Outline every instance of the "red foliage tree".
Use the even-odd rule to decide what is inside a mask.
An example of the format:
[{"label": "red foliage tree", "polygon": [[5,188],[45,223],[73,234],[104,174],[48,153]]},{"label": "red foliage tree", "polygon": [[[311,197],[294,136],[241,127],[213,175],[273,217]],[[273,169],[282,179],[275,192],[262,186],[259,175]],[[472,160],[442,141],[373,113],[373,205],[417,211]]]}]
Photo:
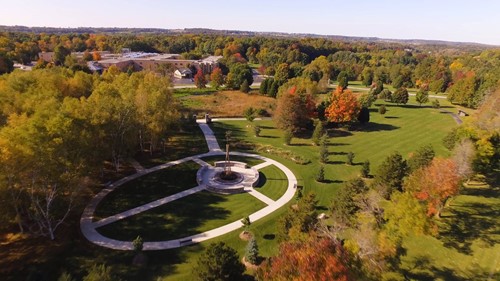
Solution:
[{"label": "red foliage tree", "polygon": [[307,241],[298,243],[292,243],[288,242],[281,244],[279,254],[271,259],[270,262],[264,264],[259,273],[259,279],[266,280],[288,280],[299,281],[322,280],[326,281],[335,280],[345,281],[350,280],[347,264],[347,254],[337,241],[326,238],[319,239],[313,238]]},{"label": "red foliage tree", "polygon": [[202,70],[200,69],[198,69],[198,70],[195,76],[194,75],[194,80],[196,87],[202,89],[200,88],[205,88],[206,82],[206,80]]},{"label": "red foliage tree", "polygon": [[350,90],[345,90],[340,87],[337,87],[336,91],[333,91],[330,100],[331,104],[326,108],[325,113],[326,118],[331,122],[335,122],[339,123],[344,122],[348,122],[354,120],[358,116],[360,109],[359,103],[357,99]]},{"label": "red foliage tree", "polygon": [[427,202],[427,215],[439,217],[442,210],[447,199],[457,194],[458,195],[460,178],[457,171],[457,167],[454,161],[450,159],[434,158],[429,166],[420,169],[411,174],[405,183],[405,189],[412,191],[417,199]]}]

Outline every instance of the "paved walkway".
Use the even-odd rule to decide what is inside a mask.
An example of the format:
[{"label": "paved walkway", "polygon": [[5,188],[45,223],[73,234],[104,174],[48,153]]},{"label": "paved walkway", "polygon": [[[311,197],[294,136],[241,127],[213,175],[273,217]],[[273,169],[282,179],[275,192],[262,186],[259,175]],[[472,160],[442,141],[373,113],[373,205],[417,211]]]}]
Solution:
[{"label": "paved walkway", "polygon": [[134,168],[136,171],[136,172],[140,173],[144,171],[145,169],[142,165],[133,158],[129,158],[128,161]]},{"label": "paved walkway", "polygon": [[[97,228],[160,206],[189,195],[196,193],[205,189],[205,185],[201,184],[198,186],[181,192],[149,203],[109,217],[93,223],[93,217],[96,207],[103,199],[107,195],[115,189],[127,182],[155,171],[186,162],[193,161],[202,166],[209,165],[199,158],[216,155],[224,155],[219,146],[212,130],[203,120],[197,120],[198,123],[205,136],[206,141],[209,148],[209,152],[173,161],[148,169],[143,169],[139,172],[121,179],[105,188],[94,197],[84,211],[81,218],[80,222],[82,234],[90,241],[94,244],[113,249],[120,250],[133,250],[133,245],[131,241],[122,241],[109,238],[102,235],[96,230]],[[270,214],[290,201],[294,196],[297,184],[297,180],[293,173],[284,165],[274,160],[259,155],[237,152],[232,152],[231,155],[235,155],[260,159],[265,162],[255,166],[256,169],[260,169],[270,165],[275,165],[284,172],[288,180],[288,186],[284,195],[276,201],[273,200],[252,188],[247,188],[248,193],[267,204],[268,206],[248,216],[252,222],[256,221]],[[144,250],[161,250],[180,247],[187,245],[204,241],[230,232],[239,229],[243,226],[240,220],[236,221],[214,229],[198,234],[182,238],[165,241],[151,242],[144,242]]]},{"label": "paved walkway", "polygon": [[210,152],[217,151],[221,151],[220,147],[215,136],[213,131],[211,129],[206,123],[207,122],[203,119],[198,119],[197,122],[205,137]]},{"label": "paved walkway", "polygon": [[453,118],[458,125],[462,124],[463,122],[458,115],[450,111],[442,109],[439,109],[441,113],[442,112],[448,114]]}]

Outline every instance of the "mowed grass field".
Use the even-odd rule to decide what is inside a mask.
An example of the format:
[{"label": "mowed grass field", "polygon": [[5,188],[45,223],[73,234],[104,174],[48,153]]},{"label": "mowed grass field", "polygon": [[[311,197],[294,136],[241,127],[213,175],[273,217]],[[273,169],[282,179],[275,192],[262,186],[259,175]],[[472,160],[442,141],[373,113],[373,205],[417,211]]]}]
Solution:
[{"label": "mowed grass field", "polygon": [[266,206],[266,204],[247,193],[231,195],[223,195],[212,193],[205,190],[158,207],[102,227],[97,230],[105,236],[115,239],[131,241],[139,235],[146,241],[159,241],[177,239],[207,231],[241,219]]},{"label": "mowed grass field", "polygon": [[177,193],[197,186],[196,177],[196,173],[200,166],[192,160],[184,163],[159,170],[132,180],[118,187],[101,201],[97,207],[94,216],[95,219],[100,219],[123,212],[128,210]]},{"label": "mowed grass field", "polygon": [[[431,144],[438,155],[445,157],[449,155],[449,151],[443,146],[442,139],[451,129],[457,125],[450,116],[430,107],[420,107],[413,102],[403,106],[398,106],[381,101],[377,101],[370,110],[370,123],[353,132],[346,129],[335,129],[329,131],[328,146],[329,155],[325,170],[326,183],[318,183],[313,179],[320,165],[319,160],[319,147],[313,145],[309,138],[293,138],[290,146],[284,145],[283,132],[277,128],[272,120],[255,121],[251,123],[247,121],[232,121],[216,122],[212,125],[217,137],[221,138],[226,130],[230,130],[235,138],[255,143],[266,144],[292,151],[297,154],[311,160],[311,164],[299,165],[275,155],[263,154],[268,157],[281,161],[295,173],[306,192],[311,191],[317,194],[321,208],[328,208],[330,202],[336,191],[344,182],[353,178],[360,174],[361,165],[366,160],[370,161],[371,169],[374,173],[380,164],[391,152],[397,151],[407,158],[422,145]],[[355,153],[354,165],[345,165],[347,152]],[[388,110],[385,115],[381,115],[376,111],[379,104],[385,104]],[[261,129],[261,137],[255,137],[252,129],[252,125],[259,125]]]}]

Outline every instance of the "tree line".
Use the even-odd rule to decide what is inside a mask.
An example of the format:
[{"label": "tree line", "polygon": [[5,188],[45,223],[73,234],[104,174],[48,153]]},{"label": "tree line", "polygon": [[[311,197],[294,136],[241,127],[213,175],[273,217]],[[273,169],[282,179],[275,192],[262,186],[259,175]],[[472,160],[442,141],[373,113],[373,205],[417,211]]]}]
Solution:
[{"label": "tree line", "polygon": [[[38,60],[38,52],[54,51],[63,48],[69,52],[83,52],[104,51],[121,52],[122,48],[129,48],[133,51],[178,53],[187,59],[197,59],[210,55],[223,55],[222,68],[224,75],[228,74],[230,66],[236,63],[259,65],[259,71],[263,74],[275,76],[275,89],[265,90],[275,96],[278,87],[289,79],[296,77],[304,77],[323,85],[330,80],[336,80],[342,72],[345,79],[362,81],[367,87],[376,84],[390,84],[396,88],[407,87],[420,88],[438,93],[447,93],[451,102],[470,107],[478,107],[486,95],[493,90],[500,76],[500,51],[493,49],[453,49],[429,45],[416,46],[392,43],[349,42],[319,38],[278,38],[258,36],[253,37],[198,34],[172,35],[164,34],[108,34],[70,33],[66,34],[3,32],[0,36],[0,74],[12,71],[12,61],[27,63]],[[242,85],[237,83],[231,83],[231,88],[238,88]]]}]

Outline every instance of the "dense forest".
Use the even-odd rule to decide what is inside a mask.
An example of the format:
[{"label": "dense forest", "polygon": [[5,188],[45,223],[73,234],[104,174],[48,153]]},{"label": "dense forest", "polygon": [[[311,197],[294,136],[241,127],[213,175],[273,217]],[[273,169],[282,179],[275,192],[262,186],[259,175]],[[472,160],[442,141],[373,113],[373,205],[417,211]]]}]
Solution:
[{"label": "dense forest", "polygon": [[[317,225],[314,195],[306,194],[298,200],[299,209],[290,209],[279,222],[280,256],[263,265],[256,277],[264,280],[286,280],[295,274],[302,274],[303,280],[318,280],[327,276],[345,280],[363,278],[376,280],[389,271],[400,254],[402,239],[410,233],[435,235],[438,224],[432,218],[438,217],[450,198],[458,194],[460,183],[470,180],[474,174],[484,175],[489,182],[499,182],[500,146],[498,111],[500,70],[500,50],[484,48],[451,48],[447,46],[341,41],[322,38],[286,38],[189,34],[178,35],[158,34],[104,34],[72,33],[64,34],[4,32],[0,34],[0,191],[0,229],[4,232],[26,233],[57,241],[58,231],[81,205],[86,204],[88,187],[106,179],[105,173],[120,173],[123,161],[137,153],[162,151],[169,144],[169,135],[192,121],[174,96],[169,77],[150,72],[121,72],[112,66],[101,75],[90,72],[83,61],[75,61],[70,52],[110,51],[120,53],[123,47],[140,52],[177,53],[191,60],[213,55],[223,56],[219,70],[209,77],[217,88],[223,86],[248,92],[253,80],[251,67],[268,76],[260,86],[259,93],[278,99],[274,118],[279,128],[296,137],[313,128],[313,120],[324,120],[330,128],[347,124],[369,122],[363,114],[376,98],[383,98],[399,105],[408,103],[408,88],[416,88],[421,94],[421,103],[429,102],[423,97],[429,93],[445,94],[452,103],[479,110],[473,121],[452,131],[445,140],[453,158],[437,158],[431,148],[424,146],[406,161],[398,152],[388,156],[376,172],[369,187],[361,177],[348,181],[329,209],[336,223],[322,228]],[[359,81],[372,90],[358,98],[349,89],[349,81]],[[39,59],[38,53],[55,51],[57,61],[48,64]],[[328,92],[332,80],[339,86],[326,100],[318,100],[318,94]],[[36,62],[33,71],[14,70],[14,62],[26,64]],[[321,146],[324,129],[317,124],[316,143]],[[309,266],[299,262],[306,255],[316,258]],[[389,85],[396,89],[393,93],[387,89]]]}]

